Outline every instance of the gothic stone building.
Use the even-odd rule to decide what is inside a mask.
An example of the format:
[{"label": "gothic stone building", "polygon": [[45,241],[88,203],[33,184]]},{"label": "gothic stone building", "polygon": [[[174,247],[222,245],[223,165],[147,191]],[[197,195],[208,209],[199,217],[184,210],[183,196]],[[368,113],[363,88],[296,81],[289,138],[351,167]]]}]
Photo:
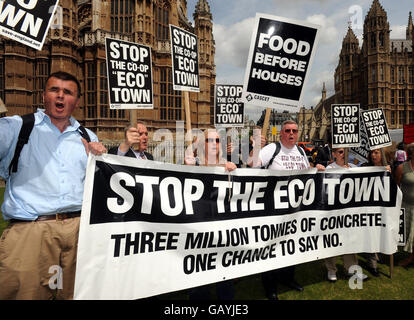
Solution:
[{"label": "gothic stone building", "polygon": [[390,129],[402,128],[403,124],[414,123],[414,30],[413,21],[411,11],[409,15],[405,39],[390,39],[390,28],[387,18],[387,14],[378,0],[374,0],[368,13],[365,18],[363,30],[363,43],[361,48],[352,28],[348,28],[347,34],[343,40],[339,63],[335,72],[335,92],[338,96],[337,100],[343,103],[360,103],[362,108],[372,109],[381,108],[385,111],[388,125]]},{"label": "gothic stone building", "polygon": [[74,115],[81,123],[95,132],[101,140],[107,143],[114,143],[124,138],[124,129],[130,122],[129,110],[110,110],[108,102],[108,90],[106,74],[105,37],[109,37],[149,45],[152,49],[154,106],[153,110],[137,110],[137,118],[145,122],[151,132],[159,128],[167,128],[174,132],[176,121],[185,120],[184,109],[181,92],[172,90],[172,76],[169,23],[197,34],[199,42],[200,93],[190,93],[191,122],[193,127],[206,128],[213,124],[214,111],[212,107],[215,79],[215,45],[212,33],[212,17],[207,0],[199,0],[194,11],[194,27],[187,18],[187,0],[60,0],[61,14],[60,25],[51,28],[41,51],[37,51],[17,42],[4,37],[0,37],[0,97],[7,107],[7,115],[20,115],[31,112],[42,106],[42,96],[45,80],[50,73],[61,70],[74,74],[81,82],[83,92],[81,105]]}]

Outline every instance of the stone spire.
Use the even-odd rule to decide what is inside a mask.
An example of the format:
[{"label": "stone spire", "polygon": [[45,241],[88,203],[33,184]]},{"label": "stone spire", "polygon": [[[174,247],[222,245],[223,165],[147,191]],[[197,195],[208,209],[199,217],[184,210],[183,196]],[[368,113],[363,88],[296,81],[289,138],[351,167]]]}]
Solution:
[{"label": "stone spire", "polygon": [[406,38],[407,40],[411,40],[413,36],[414,32],[414,27],[412,15],[412,13],[410,10],[409,14],[408,25],[406,31]]},{"label": "stone spire", "polygon": [[380,3],[379,0],[374,0],[369,11],[367,15],[370,16],[377,16],[386,15],[386,13],[384,9]]},{"label": "stone spire", "polygon": [[325,82],[323,82],[322,97],[322,101],[325,101],[326,99],[327,92],[326,89]]},{"label": "stone spire", "polygon": [[351,27],[352,26],[348,26],[348,30],[346,36],[344,38],[343,43],[347,42],[348,43],[355,43],[359,44],[358,38],[356,36]]},{"label": "stone spire", "polygon": [[199,0],[196,5],[194,14],[193,15],[194,19],[197,16],[206,16],[212,19],[212,15],[210,9],[210,7],[207,1],[208,0]]}]

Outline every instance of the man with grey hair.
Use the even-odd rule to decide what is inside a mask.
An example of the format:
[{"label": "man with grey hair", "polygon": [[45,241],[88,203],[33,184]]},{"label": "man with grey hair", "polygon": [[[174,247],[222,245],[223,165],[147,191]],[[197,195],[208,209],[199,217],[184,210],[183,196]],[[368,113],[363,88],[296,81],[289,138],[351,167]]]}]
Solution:
[{"label": "man with grey hair", "polygon": [[[255,167],[261,167],[266,169],[279,170],[301,170],[308,169],[310,165],[306,155],[302,149],[296,145],[298,138],[298,126],[296,122],[292,120],[287,120],[282,123],[282,128],[280,132],[280,142],[270,144],[261,149],[259,153],[258,158],[253,161]],[[295,265],[283,268],[269,271],[262,274],[262,280],[267,298],[271,300],[277,300],[277,286],[279,282],[284,284],[295,290],[303,291],[303,288],[295,281],[294,277]],[[324,166],[320,164],[316,166],[318,170],[325,170]]]}]

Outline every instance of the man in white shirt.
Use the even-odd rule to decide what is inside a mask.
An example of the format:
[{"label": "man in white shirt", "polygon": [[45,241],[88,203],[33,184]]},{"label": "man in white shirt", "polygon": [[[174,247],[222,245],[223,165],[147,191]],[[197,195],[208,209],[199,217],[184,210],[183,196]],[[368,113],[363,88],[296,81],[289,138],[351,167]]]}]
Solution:
[{"label": "man in white shirt", "polygon": [[[282,123],[282,129],[280,132],[280,147],[278,147],[276,143],[269,144],[260,150],[258,158],[253,163],[255,167],[261,167],[276,170],[301,170],[308,169],[310,165],[306,155],[303,150],[299,149],[296,144],[298,139],[298,126],[296,122],[292,120],[288,120]],[[269,271],[262,274],[262,281],[265,289],[266,295],[270,300],[277,300],[277,285],[279,282],[285,284],[293,289],[300,291],[304,290],[294,279],[294,275],[295,265],[283,268]],[[319,164],[315,167],[319,170],[323,170],[326,168],[323,165]]]}]

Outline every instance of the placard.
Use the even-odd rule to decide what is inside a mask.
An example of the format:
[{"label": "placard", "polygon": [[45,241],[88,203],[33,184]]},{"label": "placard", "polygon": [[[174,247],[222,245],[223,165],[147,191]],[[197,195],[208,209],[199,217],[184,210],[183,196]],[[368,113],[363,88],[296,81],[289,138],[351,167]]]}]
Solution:
[{"label": "placard", "polygon": [[243,85],[228,85],[216,84],[215,89],[215,127],[243,127],[244,123],[244,104],[241,99],[243,89]]},{"label": "placard", "polygon": [[331,117],[332,139],[332,148],[339,148],[360,147],[360,104],[331,104]]},{"label": "placard", "polygon": [[151,47],[139,44],[115,39],[105,38],[106,50],[106,55],[109,101],[110,109],[153,109],[153,91],[152,74]]},{"label": "placard", "polygon": [[413,142],[414,142],[414,123],[410,124],[404,124],[403,127],[403,143],[407,145]]},{"label": "placard", "polygon": [[[368,162],[368,157],[370,149],[369,148],[369,144],[367,135],[365,131],[365,127],[362,125],[360,127],[360,140],[361,142],[359,147],[351,148],[349,150],[351,155],[352,154],[361,164]],[[362,120],[360,118],[360,123],[362,124]]]},{"label": "placard", "polygon": [[58,0],[32,0],[28,1],[19,0],[15,1],[0,1],[0,34],[37,50],[41,50],[47,34],[53,19],[54,14],[57,8]]},{"label": "placard", "polygon": [[361,111],[362,120],[364,124],[369,144],[369,149],[372,150],[383,148],[392,145],[392,140],[389,134],[384,112],[379,108],[377,109],[373,109]]},{"label": "placard", "polygon": [[311,66],[316,46],[317,48],[319,26],[305,22],[257,13],[251,42],[244,82],[243,102],[264,107],[279,109],[281,111],[298,112],[305,82]]},{"label": "placard", "polygon": [[170,24],[171,46],[172,63],[173,73],[173,89],[179,91],[186,91],[199,92],[199,74],[198,51],[198,39],[196,35],[185,30]]}]

